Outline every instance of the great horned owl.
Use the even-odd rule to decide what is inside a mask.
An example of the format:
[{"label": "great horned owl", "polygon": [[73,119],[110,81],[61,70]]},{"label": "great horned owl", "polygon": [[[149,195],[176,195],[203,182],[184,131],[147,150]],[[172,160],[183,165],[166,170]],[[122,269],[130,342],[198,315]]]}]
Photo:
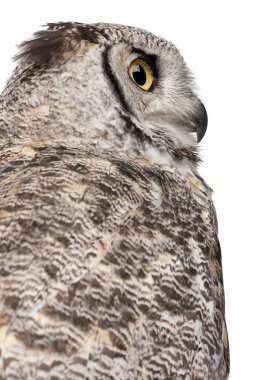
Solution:
[{"label": "great horned owl", "polygon": [[204,135],[207,124],[207,115],[203,105],[194,92],[191,76],[179,52],[173,44],[148,32],[131,27],[108,24],[49,23],[47,29],[36,33],[33,39],[23,43],[17,58],[19,62],[1,97],[0,122],[1,149],[0,186],[0,380],[41,380],[86,379],[101,380],[226,379],[229,371],[229,352],[224,312],[224,298],[220,248],[217,235],[217,222],[210,189],[197,173],[198,158],[197,143]]}]

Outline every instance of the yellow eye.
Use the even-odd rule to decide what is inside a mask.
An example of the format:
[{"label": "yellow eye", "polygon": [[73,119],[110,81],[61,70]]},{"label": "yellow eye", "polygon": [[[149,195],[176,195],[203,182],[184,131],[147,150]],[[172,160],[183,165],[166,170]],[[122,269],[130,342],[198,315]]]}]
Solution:
[{"label": "yellow eye", "polygon": [[134,82],[141,88],[146,91],[148,91],[152,85],[153,81],[153,72],[151,67],[147,62],[142,59],[135,59],[131,64],[129,68],[129,75]]}]

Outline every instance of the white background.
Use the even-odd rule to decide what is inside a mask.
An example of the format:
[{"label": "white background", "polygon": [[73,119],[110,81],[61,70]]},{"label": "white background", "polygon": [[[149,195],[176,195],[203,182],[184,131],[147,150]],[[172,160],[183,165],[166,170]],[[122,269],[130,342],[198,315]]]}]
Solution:
[{"label": "white background", "polygon": [[214,190],[214,198],[218,214],[220,238],[223,252],[223,262],[226,298],[226,311],[231,350],[231,380],[270,379],[269,365],[270,359],[269,262],[270,213],[269,200],[269,183],[270,75],[270,12],[267,8],[268,1],[177,0],[155,1],[146,0],[106,1],[102,0],[50,1],[4,0],[1,4],[0,26],[1,44],[0,71],[0,87],[1,91],[13,67],[10,59],[16,52],[15,45],[28,38],[46,22],[67,21],[77,21],[91,23],[100,21],[127,24],[147,29],[172,41],[179,47],[186,61],[197,79],[199,94],[208,111],[209,119],[208,131],[202,143],[202,154],[204,161],[200,172]]}]

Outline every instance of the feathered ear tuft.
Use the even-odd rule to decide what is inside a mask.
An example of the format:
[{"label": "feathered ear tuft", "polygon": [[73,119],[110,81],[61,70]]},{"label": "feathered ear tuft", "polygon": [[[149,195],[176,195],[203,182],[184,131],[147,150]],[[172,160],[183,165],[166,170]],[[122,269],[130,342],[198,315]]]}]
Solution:
[{"label": "feathered ear tuft", "polygon": [[86,40],[94,43],[98,43],[99,37],[98,33],[94,28],[84,24],[68,22],[66,23],[48,23],[46,30],[39,31],[34,34],[32,39],[23,42],[18,46],[20,50],[13,60],[24,62],[33,63],[33,62],[41,64],[56,59],[61,59],[64,53],[72,52],[79,48],[81,40]]}]

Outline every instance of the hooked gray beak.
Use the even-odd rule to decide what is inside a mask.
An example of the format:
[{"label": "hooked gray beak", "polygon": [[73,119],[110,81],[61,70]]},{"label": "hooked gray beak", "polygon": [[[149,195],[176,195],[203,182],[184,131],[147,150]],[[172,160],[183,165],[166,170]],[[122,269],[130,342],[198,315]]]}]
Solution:
[{"label": "hooked gray beak", "polygon": [[204,136],[207,129],[208,119],[207,112],[202,102],[198,99],[197,111],[195,116],[195,120],[197,139],[198,144],[202,139]]}]

